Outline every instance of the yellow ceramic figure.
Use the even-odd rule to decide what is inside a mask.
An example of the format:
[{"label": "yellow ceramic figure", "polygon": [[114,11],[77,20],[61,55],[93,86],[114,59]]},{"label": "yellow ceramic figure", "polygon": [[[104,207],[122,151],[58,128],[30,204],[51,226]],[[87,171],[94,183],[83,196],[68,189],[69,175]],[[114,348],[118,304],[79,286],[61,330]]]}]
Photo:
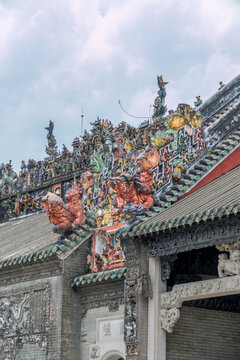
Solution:
[{"label": "yellow ceramic figure", "polygon": [[183,171],[184,172],[185,172],[185,168],[182,166],[175,166],[173,170],[173,172],[172,176],[175,181],[179,181],[181,179]]},{"label": "yellow ceramic figure", "polygon": [[195,113],[193,116],[190,116],[190,123],[193,129],[194,128],[195,128],[202,124],[203,120],[202,116]]},{"label": "yellow ceramic figure", "polygon": [[127,140],[125,144],[125,147],[126,151],[131,151],[133,148],[130,142],[130,141]]},{"label": "yellow ceramic figure", "polygon": [[172,129],[177,130],[181,128],[185,123],[185,119],[184,116],[177,114],[176,114],[172,116],[171,117],[168,121],[168,124]]},{"label": "yellow ceramic figure", "polygon": [[103,216],[103,212],[101,208],[97,211],[96,218],[97,224],[97,228],[100,228],[102,225]]},{"label": "yellow ceramic figure", "polygon": [[168,137],[166,134],[164,137],[160,138],[156,137],[155,140],[155,146],[158,148],[160,148],[164,146],[168,141]]},{"label": "yellow ceramic figure", "polygon": [[103,213],[102,223],[105,225],[110,225],[111,219],[111,214],[110,210],[106,209],[105,209]]}]

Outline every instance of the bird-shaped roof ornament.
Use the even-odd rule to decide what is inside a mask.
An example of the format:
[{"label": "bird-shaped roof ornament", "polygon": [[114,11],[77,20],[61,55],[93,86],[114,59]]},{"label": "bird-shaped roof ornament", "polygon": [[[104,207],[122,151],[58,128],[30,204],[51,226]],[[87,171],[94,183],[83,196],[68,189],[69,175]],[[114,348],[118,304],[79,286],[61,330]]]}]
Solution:
[{"label": "bird-shaped roof ornament", "polygon": [[165,82],[163,79],[162,75],[158,76],[157,75],[158,84],[159,88],[166,86],[168,83],[169,82]]}]

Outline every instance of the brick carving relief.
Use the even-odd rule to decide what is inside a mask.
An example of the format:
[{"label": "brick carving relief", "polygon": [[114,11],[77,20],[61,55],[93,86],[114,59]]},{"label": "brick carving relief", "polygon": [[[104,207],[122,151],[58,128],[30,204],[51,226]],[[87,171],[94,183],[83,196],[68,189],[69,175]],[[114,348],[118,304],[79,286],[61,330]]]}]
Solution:
[{"label": "brick carving relief", "polygon": [[175,229],[167,230],[159,234],[155,233],[151,235],[149,234],[144,237],[144,242],[149,257],[162,256],[170,255],[202,248],[217,245],[224,243],[236,241],[240,238],[240,222],[238,217],[218,220],[196,225],[179,227]]},{"label": "brick carving relief", "polygon": [[138,344],[136,343],[129,343],[129,345],[128,343],[126,347],[128,358],[129,359],[131,359],[131,356],[135,356],[133,358],[134,360],[136,355],[137,357],[138,353]]},{"label": "brick carving relief", "polygon": [[47,283],[42,285],[4,293],[5,294],[0,294],[0,360],[14,360],[16,356],[25,343],[38,344],[43,351],[47,354],[48,346],[48,337],[50,302],[50,294],[49,283]]},{"label": "brick carving relief", "polygon": [[98,292],[98,293],[87,296],[81,296],[80,303],[81,301],[81,316],[84,317],[89,309],[90,309],[107,306],[110,312],[114,312],[118,311],[120,305],[125,303],[124,302],[124,297],[123,290],[120,290],[116,291],[112,291]]},{"label": "brick carving relief", "polygon": [[135,359],[138,354],[138,344],[137,321],[137,304],[139,293],[147,291],[145,284],[148,281],[144,281],[140,275],[138,260],[138,254],[133,241],[130,239],[126,239],[123,243],[124,251],[127,262],[127,276],[125,282],[125,289],[124,293],[125,301],[125,308],[124,331],[124,335],[126,346],[126,350],[127,360]]},{"label": "brick carving relief", "polygon": [[7,274],[2,274],[2,278],[0,280],[0,286],[11,285],[17,283],[35,280],[59,275],[61,272],[62,271],[58,268],[50,270],[51,269],[47,269],[40,271],[42,272],[29,273],[22,275],[14,274],[14,276],[10,276]]}]

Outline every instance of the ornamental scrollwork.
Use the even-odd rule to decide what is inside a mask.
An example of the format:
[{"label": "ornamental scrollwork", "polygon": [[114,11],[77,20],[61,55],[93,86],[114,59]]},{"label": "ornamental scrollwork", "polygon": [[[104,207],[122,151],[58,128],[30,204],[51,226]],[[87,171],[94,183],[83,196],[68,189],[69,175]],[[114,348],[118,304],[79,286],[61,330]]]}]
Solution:
[{"label": "ornamental scrollwork", "polygon": [[175,325],[178,321],[180,317],[180,309],[176,308],[171,308],[169,309],[161,309],[160,313],[161,321],[161,327],[166,331],[169,333],[172,333]]}]

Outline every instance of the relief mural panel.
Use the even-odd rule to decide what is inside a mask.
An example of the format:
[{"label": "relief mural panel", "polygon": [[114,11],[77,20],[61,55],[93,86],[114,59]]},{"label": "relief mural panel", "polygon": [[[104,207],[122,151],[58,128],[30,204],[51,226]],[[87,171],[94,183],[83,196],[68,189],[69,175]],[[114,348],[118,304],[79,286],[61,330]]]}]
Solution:
[{"label": "relief mural panel", "polygon": [[48,350],[48,334],[49,322],[50,300],[49,285],[48,283],[43,286],[23,289],[25,290],[14,291],[7,293],[2,297],[0,293],[0,360],[14,360],[21,349],[23,348],[24,344],[38,344],[39,347],[46,355]]}]

